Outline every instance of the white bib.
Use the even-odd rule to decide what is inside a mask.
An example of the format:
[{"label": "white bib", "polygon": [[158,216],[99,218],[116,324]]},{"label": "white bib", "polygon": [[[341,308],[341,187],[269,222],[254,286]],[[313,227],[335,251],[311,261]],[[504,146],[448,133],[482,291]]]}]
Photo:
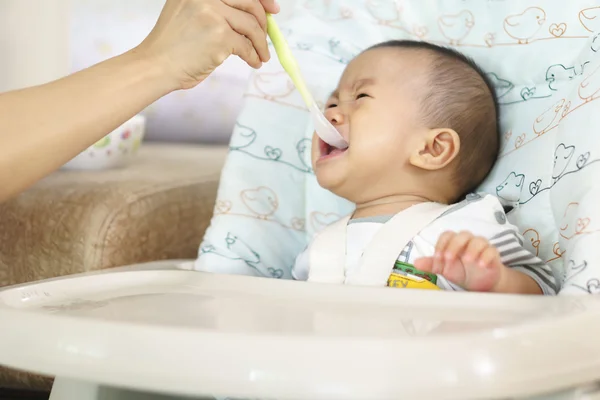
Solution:
[{"label": "white bib", "polygon": [[448,210],[451,206],[430,202],[415,205],[397,214],[383,225],[366,247],[360,259],[357,269],[348,274],[345,273],[346,249],[346,231],[350,216],[343,218],[327,227],[315,236],[310,251],[308,281],[312,282],[345,284],[369,286],[386,286],[395,263],[399,255],[408,243],[424,228]]}]

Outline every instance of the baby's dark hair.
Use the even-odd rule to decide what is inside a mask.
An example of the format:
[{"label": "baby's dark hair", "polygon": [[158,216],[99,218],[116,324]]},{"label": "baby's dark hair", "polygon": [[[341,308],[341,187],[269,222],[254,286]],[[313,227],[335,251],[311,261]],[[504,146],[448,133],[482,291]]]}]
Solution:
[{"label": "baby's dark hair", "polygon": [[378,44],[368,49],[387,48],[395,48],[426,52],[431,58],[431,65],[428,75],[429,91],[421,98],[424,121],[429,128],[447,128],[455,130],[460,137],[461,147],[456,163],[455,180],[457,187],[457,200],[476,189],[488,175],[498,156],[499,150],[499,111],[498,100],[493,85],[488,77],[474,61],[465,55],[452,49],[425,42],[406,40],[393,40]]}]

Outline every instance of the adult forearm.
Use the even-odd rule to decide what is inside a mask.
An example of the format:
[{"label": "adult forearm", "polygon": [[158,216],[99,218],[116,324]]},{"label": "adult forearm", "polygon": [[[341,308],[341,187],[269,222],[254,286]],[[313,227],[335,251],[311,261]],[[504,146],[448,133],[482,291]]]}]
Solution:
[{"label": "adult forearm", "polygon": [[48,84],[0,95],[0,202],[18,193],[57,168],[162,96],[174,90],[193,88],[203,80],[230,55],[237,55],[256,69],[270,58],[266,37],[266,12],[276,13],[280,10],[273,0],[167,0],[154,28],[136,49],[65,78]]},{"label": "adult forearm", "polygon": [[40,86],[0,94],[0,202],[13,196],[56,169],[159,98],[177,88],[178,82],[169,80],[160,66],[134,50],[59,80]]}]

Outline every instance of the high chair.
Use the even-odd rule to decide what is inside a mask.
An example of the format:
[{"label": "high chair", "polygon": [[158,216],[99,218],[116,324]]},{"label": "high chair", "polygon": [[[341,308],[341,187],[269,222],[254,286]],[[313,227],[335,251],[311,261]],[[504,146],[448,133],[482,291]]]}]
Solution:
[{"label": "high chair", "polygon": [[310,117],[275,59],[252,77],[232,140],[216,203],[215,214],[195,261],[175,261],[129,266],[116,271],[80,275],[17,286],[0,291],[0,364],[57,376],[51,399],[158,398],[194,396],[287,399],[600,399],[600,299],[600,272],[598,190],[600,103],[600,35],[600,4],[588,1],[534,3],[519,1],[485,2],[478,1],[304,0],[282,4],[286,13],[279,21],[316,99],[325,99],[350,59],[369,45],[392,38],[424,39],[457,48],[474,58],[493,80],[501,105],[502,150],[498,163],[481,189],[496,194],[510,210],[508,219],[519,228],[529,250],[551,265],[562,286],[557,297],[542,297],[374,288],[289,281],[291,265],[314,233],[351,212],[353,206],[318,187],[310,166]]},{"label": "high chair", "polygon": [[3,322],[0,344],[0,362],[9,366],[57,376],[50,400],[65,399],[92,400],[100,399],[177,398],[216,394],[238,398],[317,399],[445,399],[532,398],[549,393],[552,399],[600,399],[600,387],[594,384],[600,369],[600,348],[594,345],[600,332],[600,300],[596,297],[550,297],[495,295],[323,285],[190,271],[191,263],[172,261],[126,267],[112,271],[78,275],[14,287],[0,292],[0,318]]}]

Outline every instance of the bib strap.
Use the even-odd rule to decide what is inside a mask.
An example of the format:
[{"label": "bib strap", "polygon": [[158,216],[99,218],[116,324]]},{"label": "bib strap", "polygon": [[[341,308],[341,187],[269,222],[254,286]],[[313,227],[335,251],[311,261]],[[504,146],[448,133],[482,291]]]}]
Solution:
[{"label": "bib strap", "polygon": [[310,247],[308,280],[309,282],[332,283],[343,284],[345,279],[346,241],[346,229],[351,216],[347,216],[326,227],[315,236]]},{"label": "bib strap", "polygon": [[398,257],[411,240],[423,229],[448,210],[451,206],[431,202],[418,204],[411,207],[397,214],[381,227],[367,246],[360,260],[358,271],[346,278],[345,283],[354,285],[377,286],[383,286],[387,285],[388,280]]},{"label": "bib strap", "polygon": [[346,258],[346,238],[347,226],[351,216],[345,217],[330,225],[316,235],[310,248],[308,281],[313,282],[347,284],[369,286],[386,286],[391,273],[398,257],[411,240],[423,229],[448,210],[451,206],[429,202],[415,205],[397,214],[381,227],[367,246],[359,262],[358,269],[353,273],[346,276],[345,270]]}]

